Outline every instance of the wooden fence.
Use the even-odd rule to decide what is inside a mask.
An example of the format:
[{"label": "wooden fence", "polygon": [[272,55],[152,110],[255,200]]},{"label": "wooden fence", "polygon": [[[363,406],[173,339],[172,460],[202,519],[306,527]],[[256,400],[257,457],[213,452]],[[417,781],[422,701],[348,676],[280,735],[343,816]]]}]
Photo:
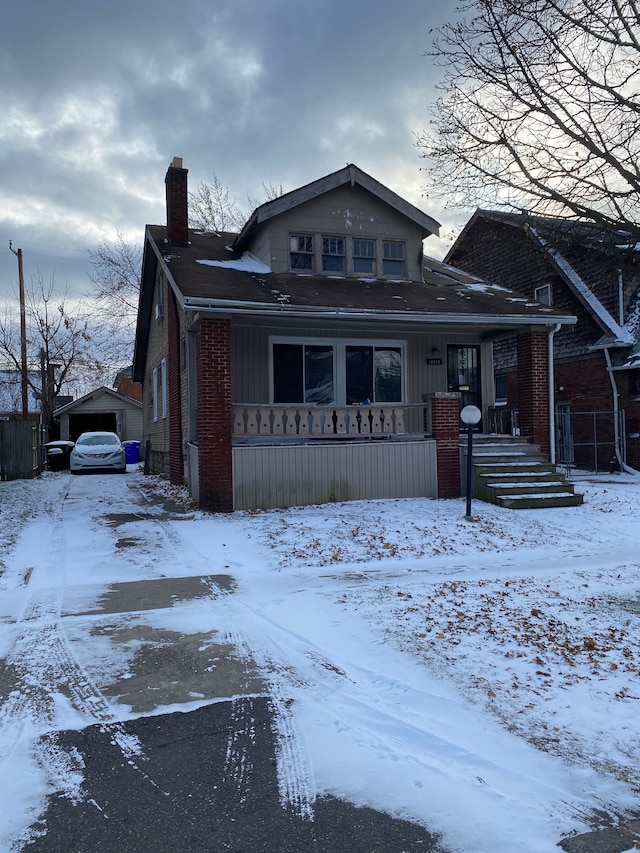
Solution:
[{"label": "wooden fence", "polygon": [[7,420],[0,422],[0,481],[32,478],[41,473],[43,466],[43,458],[44,430],[38,423],[28,420]]}]

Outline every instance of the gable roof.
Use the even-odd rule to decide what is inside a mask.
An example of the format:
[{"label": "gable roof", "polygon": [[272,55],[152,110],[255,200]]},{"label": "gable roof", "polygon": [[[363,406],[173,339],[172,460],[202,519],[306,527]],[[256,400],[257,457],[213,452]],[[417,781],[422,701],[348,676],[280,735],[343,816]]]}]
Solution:
[{"label": "gable roof", "polygon": [[55,417],[71,412],[76,408],[80,408],[88,402],[99,398],[105,395],[113,398],[115,402],[122,403],[130,405],[134,408],[142,408],[142,403],[130,397],[122,395],[104,385],[79,398],[60,407],[53,412]]},{"label": "gable roof", "polygon": [[267,202],[256,208],[240,233],[236,237],[233,243],[233,250],[241,251],[249,244],[256,230],[271,219],[321,195],[346,185],[361,187],[422,228],[425,237],[431,234],[439,235],[440,223],[420,210],[353,164],[348,164],[346,167]]},{"label": "gable roof", "polygon": [[453,256],[463,241],[470,238],[470,233],[478,220],[483,219],[519,229],[538,247],[556,273],[561,277],[571,292],[598,324],[603,334],[596,347],[627,347],[633,345],[640,335],[640,323],[634,319],[637,312],[632,312],[624,326],[619,324],[594,291],[594,284],[602,274],[602,264],[597,255],[619,258],[623,256],[630,257],[637,253],[640,260],[640,246],[627,232],[602,226],[592,223],[559,218],[477,209],[447,254],[447,259]]}]

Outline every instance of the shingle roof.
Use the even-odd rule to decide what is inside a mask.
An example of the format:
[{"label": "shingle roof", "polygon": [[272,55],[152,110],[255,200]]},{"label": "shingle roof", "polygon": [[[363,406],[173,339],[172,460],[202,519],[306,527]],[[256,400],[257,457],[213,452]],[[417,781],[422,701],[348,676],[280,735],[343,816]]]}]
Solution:
[{"label": "shingle roof", "polygon": [[253,313],[278,307],[281,312],[318,309],[339,312],[363,312],[400,316],[413,314],[437,316],[453,315],[471,321],[481,316],[490,321],[507,323],[518,318],[534,323],[550,324],[557,321],[556,313],[513,292],[494,286],[434,259],[425,258],[423,282],[270,273],[239,268],[242,255],[229,250],[234,235],[190,231],[190,246],[181,249],[167,244],[165,226],[148,226],[147,235],[160,263],[164,264],[177,296],[184,308],[215,308],[236,313],[248,312]]}]

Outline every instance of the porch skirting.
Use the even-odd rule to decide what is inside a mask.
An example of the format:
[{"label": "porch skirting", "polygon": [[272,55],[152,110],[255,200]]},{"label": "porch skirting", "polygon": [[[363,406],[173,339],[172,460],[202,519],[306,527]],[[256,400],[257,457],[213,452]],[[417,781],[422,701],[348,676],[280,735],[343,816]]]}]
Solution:
[{"label": "porch skirting", "polygon": [[299,445],[237,446],[233,448],[233,475],[234,509],[239,510],[278,508],[355,500],[424,497],[437,497],[436,444],[434,440],[423,439],[415,441],[394,441],[303,444]]}]

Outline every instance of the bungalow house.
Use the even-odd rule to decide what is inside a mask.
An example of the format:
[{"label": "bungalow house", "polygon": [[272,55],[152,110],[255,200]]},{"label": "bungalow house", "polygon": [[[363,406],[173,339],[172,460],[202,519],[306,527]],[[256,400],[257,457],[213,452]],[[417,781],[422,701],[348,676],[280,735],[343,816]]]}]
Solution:
[{"label": "bungalow house", "polygon": [[493,340],[508,335],[517,336],[520,430],[548,454],[550,433],[548,360],[549,342],[558,325],[574,323],[572,313],[537,304],[423,255],[423,240],[438,232],[438,223],[353,164],[257,207],[239,234],[202,232],[188,229],[187,171],[176,157],[166,173],[167,225],[148,225],[145,234],[141,287],[132,380],[143,383],[143,415],[147,465],[152,472],[165,472],[174,483],[185,483],[201,507],[219,511],[299,505],[347,499],[460,495],[460,405],[472,403],[480,408],[485,426],[494,403]]},{"label": "bungalow house", "polygon": [[[556,461],[596,470],[625,467],[640,469],[640,248],[627,233],[593,224],[546,217],[477,210],[444,259],[456,267],[500,285],[507,285],[527,298],[547,305],[555,313],[576,315],[577,324],[560,328],[553,338]],[[516,364],[516,345],[512,337],[494,345],[496,397],[505,414],[504,423],[510,425],[521,412],[522,387]]]}]

